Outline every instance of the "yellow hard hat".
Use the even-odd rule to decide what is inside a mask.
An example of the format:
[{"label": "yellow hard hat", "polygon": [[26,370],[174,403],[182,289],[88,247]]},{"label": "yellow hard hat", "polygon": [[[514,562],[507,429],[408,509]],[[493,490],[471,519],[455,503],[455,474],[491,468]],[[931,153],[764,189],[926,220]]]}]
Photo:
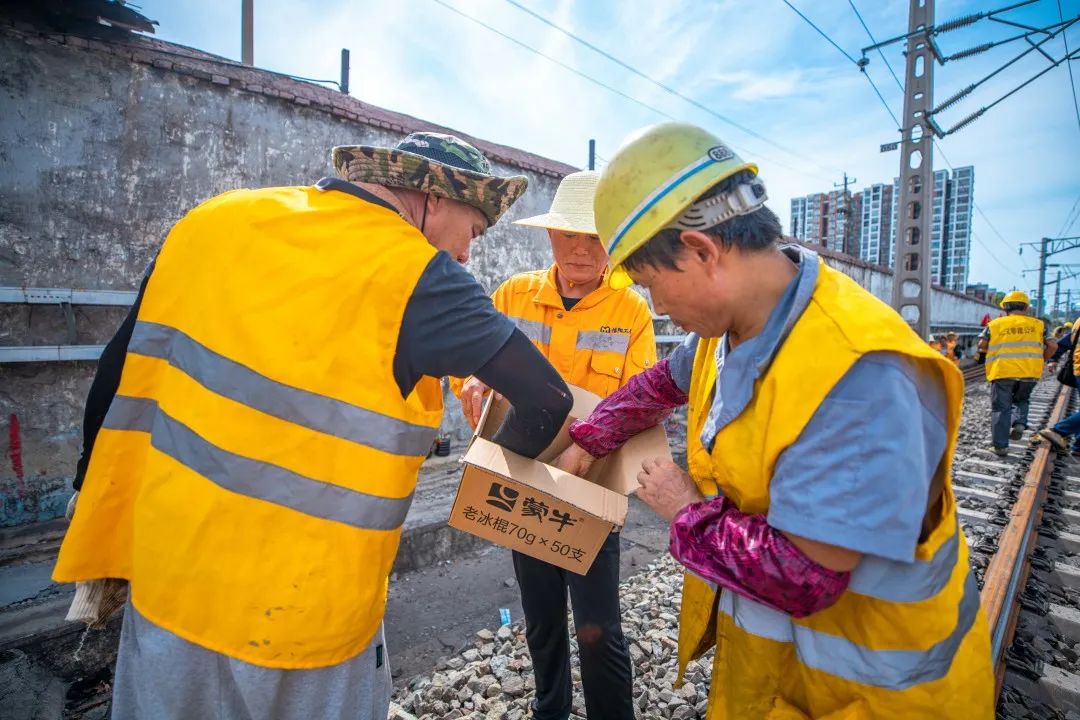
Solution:
[{"label": "yellow hard hat", "polygon": [[1006,304],[1013,303],[1021,303],[1025,305],[1030,305],[1030,300],[1028,295],[1024,292],[1020,290],[1013,290],[1006,294],[1000,303],[1000,307],[1004,308]]},{"label": "yellow hard hat", "polygon": [[594,203],[596,226],[601,241],[607,250],[611,269],[608,282],[615,289],[628,286],[633,282],[621,266],[624,260],[675,219],[699,197],[716,184],[743,170],[757,174],[757,165],[745,162],[717,137],[693,125],[678,123],[663,123],[641,129],[630,136],[607,164],[598,183]]}]

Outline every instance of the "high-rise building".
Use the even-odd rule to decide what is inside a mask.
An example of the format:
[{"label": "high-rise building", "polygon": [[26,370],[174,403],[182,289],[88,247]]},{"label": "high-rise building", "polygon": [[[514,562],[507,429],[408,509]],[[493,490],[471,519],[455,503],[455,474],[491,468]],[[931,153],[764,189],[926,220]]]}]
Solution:
[{"label": "high-rise building", "polygon": [[[839,190],[792,199],[790,233],[804,242],[856,256],[868,262],[895,267],[898,215],[899,179],[895,177],[892,184],[876,183],[852,195]],[[953,171],[941,170],[934,173],[934,192],[932,197],[930,242],[932,283],[960,292],[965,292],[970,265],[971,219],[973,206],[974,168],[966,165]],[[845,224],[845,211],[852,220]]]},{"label": "high-rise building", "polygon": [[893,210],[894,186],[878,183],[864,189],[861,194],[861,215],[859,227],[859,257],[868,262],[884,266],[891,267],[894,248],[892,241],[892,228],[896,224]]},{"label": "high-rise building", "polygon": [[855,255],[859,255],[859,229],[862,195],[842,190],[834,190],[827,193],[820,193],[793,199],[791,206],[791,234],[809,244],[822,246],[834,251]]}]

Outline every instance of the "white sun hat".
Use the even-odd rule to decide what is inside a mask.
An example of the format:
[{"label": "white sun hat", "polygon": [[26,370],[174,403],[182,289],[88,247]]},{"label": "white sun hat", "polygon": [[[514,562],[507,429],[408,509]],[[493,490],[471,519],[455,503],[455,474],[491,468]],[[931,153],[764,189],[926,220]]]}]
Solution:
[{"label": "white sun hat", "polygon": [[549,211],[544,214],[518,220],[514,224],[583,234],[596,235],[597,231],[594,217],[593,202],[600,173],[593,171],[585,170],[566,175],[558,186]]}]

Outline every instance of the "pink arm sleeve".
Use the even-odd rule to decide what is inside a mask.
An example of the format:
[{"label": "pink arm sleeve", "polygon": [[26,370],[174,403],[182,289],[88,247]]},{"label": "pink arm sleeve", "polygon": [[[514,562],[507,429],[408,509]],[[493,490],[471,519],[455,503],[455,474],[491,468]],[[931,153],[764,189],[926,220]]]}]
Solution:
[{"label": "pink arm sleeve", "polygon": [[620,447],[633,436],[664,421],[676,407],[686,404],[688,397],[675,383],[671,376],[668,363],[666,359],[630,379],[627,384],[604,399],[588,417],[572,424],[569,431],[573,441],[591,455],[598,458],[609,454]]},{"label": "pink arm sleeve", "polygon": [[768,525],[764,515],[742,513],[726,498],[720,497],[686,506],[673,520],[670,532],[670,552],[675,559],[698,576],[741,595],[798,618],[823,610],[836,602],[849,585],[850,573],[832,571],[812,561],[779,531]]}]

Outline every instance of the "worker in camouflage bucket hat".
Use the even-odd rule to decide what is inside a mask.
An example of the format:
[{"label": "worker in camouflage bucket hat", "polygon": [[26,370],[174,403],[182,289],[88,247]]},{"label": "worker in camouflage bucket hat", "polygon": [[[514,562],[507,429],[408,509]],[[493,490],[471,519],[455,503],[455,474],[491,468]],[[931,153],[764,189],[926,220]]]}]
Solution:
[{"label": "worker in camouflage bucket hat", "polygon": [[419,131],[406,137],[394,149],[363,145],[334,147],[332,155],[333,166],[342,178],[351,182],[365,182],[386,186],[407,188],[458,201],[480,209],[488,219],[489,226],[494,224],[526,189],[528,181],[524,176],[501,177],[492,174],[489,162],[477,148],[452,135]]},{"label": "worker in camouflage bucket hat", "polygon": [[478,149],[449,135],[416,132],[394,148],[338,147],[331,153],[340,177],[323,178],[313,185],[231,191],[196,206],[171,229],[142,285],[132,311],[103,353],[89,395],[71,521],[54,572],[57,581],[79,583],[69,618],[95,626],[124,604],[111,717],[165,719],[258,717],[279,720],[386,720],[392,686],[383,628],[388,582],[421,464],[431,449],[443,416],[442,376],[474,376],[508,399],[513,408],[492,440],[521,455],[534,458],[553,441],[573,403],[565,382],[523,332],[495,306],[465,266],[471,246],[526,189],[525,177],[496,177]]}]

